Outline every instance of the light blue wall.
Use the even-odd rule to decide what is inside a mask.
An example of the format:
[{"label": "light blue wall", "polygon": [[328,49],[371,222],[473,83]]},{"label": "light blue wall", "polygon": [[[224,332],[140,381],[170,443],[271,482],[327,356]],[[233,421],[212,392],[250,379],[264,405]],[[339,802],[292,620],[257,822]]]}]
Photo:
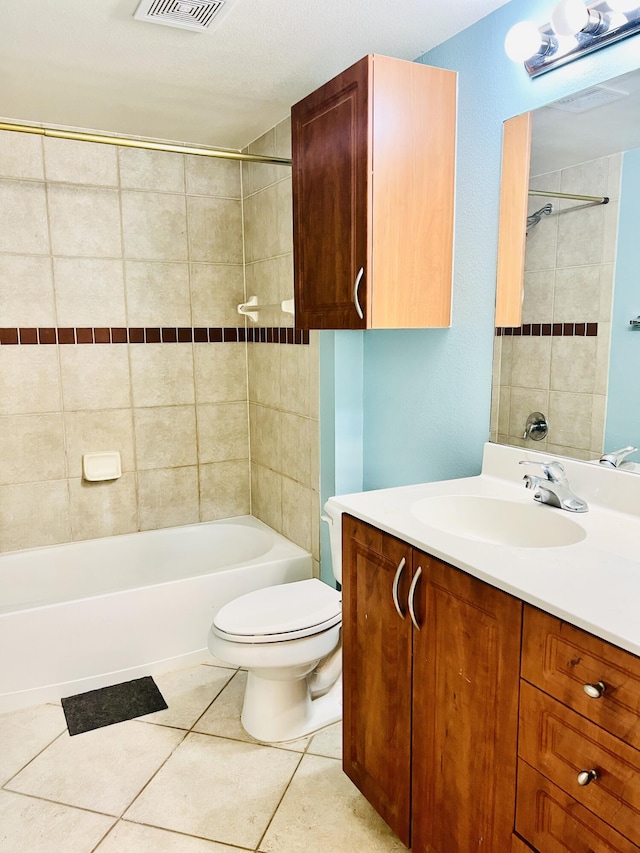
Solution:
[{"label": "light blue wall", "polygon": [[623,161],[619,217],[618,240],[612,323],[607,415],[605,435],[605,450],[609,451],[631,444],[640,447],[640,396],[638,392],[640,385],[640,328],[634,330],[628,322],[640,314],[640,148],[624,154]]},{"label": "light blue wall", "polygon": [[[490,403],[502,126],[503,120],[640,66],[640,37],[631,38],[531,80],[523,68],[507,59],[503,47],[505,34],[516,21],[528,18],[539,24],[548,22],[555,0],[514,0],[418,60],[458,72],[457,180],[452,325],[451,329],[363,332],[362,371],[362,457],[364,489],[472,475],[480,471],[482,447],[489,435]],[[336,425],[334,400],[321,399],[321,429],[333,431],[337,449],[344,439]],[[332,372],[353,375],[351,360],[343,361],[336,350]],[[322,467],[334,465],[340,455],[337,450],[333,457],[322,459]],[[353,448],[352,432],[344,440]]]}]

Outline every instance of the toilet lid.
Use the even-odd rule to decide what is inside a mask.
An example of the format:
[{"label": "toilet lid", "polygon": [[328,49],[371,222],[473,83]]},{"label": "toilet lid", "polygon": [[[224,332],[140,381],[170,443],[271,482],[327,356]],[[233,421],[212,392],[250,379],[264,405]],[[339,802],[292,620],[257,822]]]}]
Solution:
[{"label": "toilet lid", "polygon": [[291,638],[307,636],[328,629],[341,621],[341,594],[331,587],[315,578],[260,589],[241,596],[223,606],[214,619],[213,630],[220,636],[225,636],[237,640],[271,642],[284,639],[283,634]]}]

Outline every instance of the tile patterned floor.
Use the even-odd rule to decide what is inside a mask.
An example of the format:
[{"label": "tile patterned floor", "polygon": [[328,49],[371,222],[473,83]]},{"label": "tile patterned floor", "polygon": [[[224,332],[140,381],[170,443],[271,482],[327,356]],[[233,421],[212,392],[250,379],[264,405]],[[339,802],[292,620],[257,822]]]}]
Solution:
[{"label": "tile patterned floor", "polygon": [[341,733],[339,723],[310,737],[278,747],[254,742],[241,727],[239,717],[246,673],[212,664],[204,664],[154,677],[169,709],[70,738],[60,704],[48,704],[0,716],[0,853],[238,853],[243,850],[270,853],[387,853],[406,850],[340,770]]}]

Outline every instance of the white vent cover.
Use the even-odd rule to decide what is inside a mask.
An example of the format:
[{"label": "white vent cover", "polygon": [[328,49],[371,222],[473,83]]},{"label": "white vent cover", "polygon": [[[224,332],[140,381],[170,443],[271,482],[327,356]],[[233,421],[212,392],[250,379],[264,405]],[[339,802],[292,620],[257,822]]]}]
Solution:
[{"label": "white vent cover", "polygon": [[210,31],[215,30],[237,0],[142,0],[134,14],[135,19],[158,24],[196,31]]},{"label": "white vent cover", "polygon": [[593,109],[628,96],[628,93],[612,89],[602,86],[595,86],[558,100],[549,105],[550,107],[575,113],[579,113]]}]

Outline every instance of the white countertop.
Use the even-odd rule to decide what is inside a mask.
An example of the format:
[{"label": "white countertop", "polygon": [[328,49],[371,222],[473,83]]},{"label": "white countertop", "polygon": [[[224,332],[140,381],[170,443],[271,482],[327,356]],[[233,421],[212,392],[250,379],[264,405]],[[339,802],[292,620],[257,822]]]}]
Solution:
[{"label": "white countertop", "polygon": [[[512,447],[487,444],[484,451],[482,474],[475,477],[365,492],[331,498],[326,505],[356,517],[494,586],[635,654],[640,656],[640,475]],[[581,526],[587,535],[581,542],[559,547],[514,547],[446,533],[419,520],[412,512],[412,504],[424,498],[442,495],[474,495],[528,504],[533,502],[533,493],[525,489],[522,480],[525,471],[518,464],[521,459],[538,460],[559,459],[566,469],[572,491],[589,503],[589,512],[575,513],[540,505],[536,507],[540,513],[558,513]],[[526,473],[536,473],[535,469],[527,469]]]}]

